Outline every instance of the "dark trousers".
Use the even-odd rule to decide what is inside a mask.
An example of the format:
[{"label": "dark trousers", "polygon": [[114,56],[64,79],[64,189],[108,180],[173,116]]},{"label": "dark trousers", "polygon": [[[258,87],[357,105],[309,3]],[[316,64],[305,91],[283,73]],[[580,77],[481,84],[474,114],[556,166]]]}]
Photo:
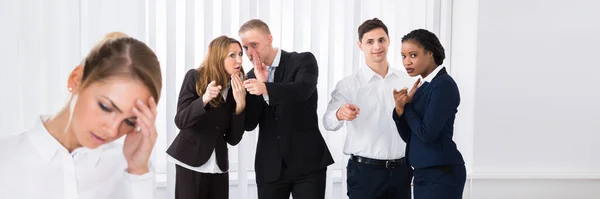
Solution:
[{"label": "dark trousers", "polygon": [[420,169],[415,169],[414,174],[414,195],[415,199],[462,199],[462,197],[466,179],[466,170],[464,165],[450,165],[446,166],[438,166]]},{"label": "dark trousers", "polygon": [[[326,173],[327,167],[322,169],[311,173],[291,180],[279,180],[272,182],[261,183],[257,182],[257,186],[258,196],[259,199],[289,199],[290,193],[294,199],[324,199],[325,195]],[[280,179],[286,179],[286,172],[284,168]]]},{"label": "dark trousers", "polygon": [[408,165],[404,164],[398,165],[394,168],[387,168],[384,166],[379,166],[361,163],[355,161],[350,159],[347,166],[347,194],[350,199],[411,199],[411,190],[412,170]]},{"label": "dark trousers", "polygon": [[175,196],[176,199],[228,199],[229,187],[229,182],[228,173],[214,174],[196,172],[182,167],[176,164],[176,173]]}]

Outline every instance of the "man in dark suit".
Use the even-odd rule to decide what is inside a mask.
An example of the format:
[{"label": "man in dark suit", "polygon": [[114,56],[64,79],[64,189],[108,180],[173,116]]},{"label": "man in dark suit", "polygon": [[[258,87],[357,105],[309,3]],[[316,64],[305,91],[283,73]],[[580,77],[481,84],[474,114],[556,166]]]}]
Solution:
[{"label": "man in dark suit", "polygon": [[238,32],[245,50],[254,67],[248,74],[249,79],[244,82],[245,87],[250,94],[247,98],[245,128],[248,132],[259,126],[259,136],[255,160],[255,166],[258,195],[260,199],[288,199],[291,193],[294,199],[315,199],[324,198],[327,166],[334,162],[318,127],[317,106],[317,91],[318,67],[317,62],[313,54],[309,52],[301,53],[283,51],[272,46],[272,36],[266,23],[256,18],[243,24]]}]

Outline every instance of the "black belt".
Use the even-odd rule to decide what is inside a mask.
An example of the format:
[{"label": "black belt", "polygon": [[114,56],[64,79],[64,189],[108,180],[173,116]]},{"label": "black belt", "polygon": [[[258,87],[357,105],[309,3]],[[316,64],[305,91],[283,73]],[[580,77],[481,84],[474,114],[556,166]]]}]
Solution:
[{"label": "black belt", "polygon": [[361,163],[366,164],[384,167],[387,168],[396,168],[406,164],[405,159],[404,157],[399,159],[393,160],[381,160],[368,158],[359,156],[351,155],[351,160]]}]

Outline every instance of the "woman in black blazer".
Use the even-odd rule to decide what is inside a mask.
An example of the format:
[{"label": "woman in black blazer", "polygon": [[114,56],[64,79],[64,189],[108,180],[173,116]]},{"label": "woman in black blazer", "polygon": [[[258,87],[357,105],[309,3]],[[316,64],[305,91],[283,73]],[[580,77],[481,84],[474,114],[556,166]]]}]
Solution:
[{"label": "woman in black blazer", "polygon": [[409,93],[406,89],[394,92],[396,106],[393,115],[394,120],[402,138],[407,142],[407,156],[409,164],[414,168],[414,199],[461,199],[466,179],[466,171],[463,158],[452,138],[454,133],[454,121],[460,101],[459,91],[457,85],[451,76],[449,76],[442,64],[445,57],[444,49],[435,34],[423,29],[419,29],[410,32],[402,38],[402,46],[401,53],[404,67],[410,76],[421,76]]},{"label": "woman in black blazer", "polygon": [[227,143],[234,145],[239,144],[244,132],[244,115],[246,90],[243,86],[244,73],[242,67],[242,60],[243,52],[240,44],[237,40],[225,36],[221,36],[211,41],[206,58],[199,68],[189,70],[184,79],[179,96],[175,124],[181,130],[167,151],[169,161],[176,163],[176,187],[175,192],[176,198],[186,199],[190,198],[223,199],[228,199],[228,152]]}]

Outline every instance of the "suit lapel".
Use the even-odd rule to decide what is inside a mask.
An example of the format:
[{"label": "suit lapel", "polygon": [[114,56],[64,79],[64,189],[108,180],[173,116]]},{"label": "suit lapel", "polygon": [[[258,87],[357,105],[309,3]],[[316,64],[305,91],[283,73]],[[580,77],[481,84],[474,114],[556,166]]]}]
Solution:
[{"label": "suit lapel", "polygon": [[[416,100],[424,94],[429,88],[430,83],[428,82],[424,82],[417,90],[412,100],[414,101]],[[439,77],[445,75],[447,75],[446,69],[444,68],[442,68],[436,75],[432,80],[432,82],[436,80]]]},{"label": "suit lapel", "polygon": [[290,53],[287,52],[283,50],[281,50],[281,56],[279,64],[275,71],[274,82],[281,82],[283,78],[283,74],[285,73],[286,65],[287,64],[288,64],[290,57]]},{"label": "suit lapel", "polygon": [[441,69],[438,73],[432,80],[433,81],[437,78],[443,75],[446,75],[447,73],[446,69],[445,67]]},{"label": "suit lapel", "polygon": [[424,82],[417,90],[414,95],[412,101],[413,102],[420,98],[423,94],[429,87],[430,83],[428,82]]},{"label": "suit lapel", "polygon": [[228,90],[227,97],[225,101],[229,103],[234,102],[235,102],[235,100],[233,96],[233,88],[230,86]]}]

